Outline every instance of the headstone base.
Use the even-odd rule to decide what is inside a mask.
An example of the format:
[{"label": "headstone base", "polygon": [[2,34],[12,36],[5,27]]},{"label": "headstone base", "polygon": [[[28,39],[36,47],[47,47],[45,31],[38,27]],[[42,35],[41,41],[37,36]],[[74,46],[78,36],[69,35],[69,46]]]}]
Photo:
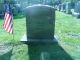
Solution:
[{"label": "headstone base", "polygon": [[24,35],[21,40],[21,42],[25,43],[26,44],[40,44],[38,43],[42,44],[42,43],[44,44],[51,43],[49,44],[53,43],[57,43],[59,42],[55,39],[57,38],[49,39],[27,39],[26,35]]}]

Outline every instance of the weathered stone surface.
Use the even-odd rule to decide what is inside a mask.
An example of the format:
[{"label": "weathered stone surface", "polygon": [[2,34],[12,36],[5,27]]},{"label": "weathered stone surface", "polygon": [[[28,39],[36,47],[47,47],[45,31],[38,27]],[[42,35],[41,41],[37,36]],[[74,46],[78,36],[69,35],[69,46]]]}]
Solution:
[{"label": "weathered stone surface", "polygon": [[47,40],[45,39],[49,40],[53,40],[54,38],[54,34],[55,20],[55,12],[54,8],[50,7],[52,6],[44,5],[35,5],[27,7],[26,13],[26,17],[27,31],[27,38],[30,39],[37,39],[41,41],[42,40]]}]

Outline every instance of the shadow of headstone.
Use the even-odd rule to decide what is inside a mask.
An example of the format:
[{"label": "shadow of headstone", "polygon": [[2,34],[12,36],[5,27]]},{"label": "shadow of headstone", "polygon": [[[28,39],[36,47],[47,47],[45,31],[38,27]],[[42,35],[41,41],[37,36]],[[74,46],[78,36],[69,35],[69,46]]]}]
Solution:
[{"label": "shadow of headstone", "polygon": [[0,60],[11,60],[12,52],[13,48],[12,50],[12,46],[5,44],[0,44]]},{"label": "shadow of headstone", "polygon": [[68,53],[66,53],[64,49],[56,43],[57,44],[29,44],[28,46],[29,56],[29,60],[73,60]]},{"label": "shadow of headstone", "polygon": [[12,50],[7,53],[1,56],[0,55],[0,60],[11,60]]}]

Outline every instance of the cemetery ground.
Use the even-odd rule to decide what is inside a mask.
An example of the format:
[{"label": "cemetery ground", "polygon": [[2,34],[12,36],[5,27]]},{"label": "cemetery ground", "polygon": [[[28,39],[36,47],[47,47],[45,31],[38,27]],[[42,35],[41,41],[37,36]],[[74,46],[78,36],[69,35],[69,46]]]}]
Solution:
[{"label": "cemetery ground", "polygon": [[[58,41],[58,43],[67,54],[69,54],[72,59],[75,60],[80,60],[80,19],[77,19],[77,18],[67,14],[65,14],[61,12],[56,11],[58,12],[56,12],[56,17],[55,30],[55,34]],[[20,40],[22,37],[26,32],[26,21],[25,23],[26,19],[25,17],[17,17],[19,18],[14,18],[14,41],[13,39],[13,35],[5,32],[4,28],[3,27],[3,22],[5,21],[1,20],[0,21],[0,43],[4,43],[4,44],[8,43],[10,44],[11,42],[11,46],[13,47],[11,58],[11,60],[29,60],[28,50],[28,46],[27,45],[20,42]],[[51,53],[54,53],[54,57],[55,59],[52,60],[64,60],[64,57],[67,57],[67,59],[65,60],[71,60],[65,55],[64,51],[63,53],[60,48],[55,48],[58,46],[54,45],[53,45],[55,49],[49,50],[53,52]],[[62,55],[58,58],[60,59],[55,58],[56,56],[60,55]],[[57,53],[55,53],[55,50],[57,50]],[[36,54],[35,50],[34,53],[35,54]],[[36,56],[37,58],[37,55]]]}]

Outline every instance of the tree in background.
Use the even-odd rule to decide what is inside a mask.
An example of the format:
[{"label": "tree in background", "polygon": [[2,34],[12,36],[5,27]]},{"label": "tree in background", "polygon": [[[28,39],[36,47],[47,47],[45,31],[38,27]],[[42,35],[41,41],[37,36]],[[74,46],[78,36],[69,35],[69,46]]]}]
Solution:
[{"label": "tree in background", "polygon": [[75,2],[80,1],[80,0],[62,0],[62,2]]}]

